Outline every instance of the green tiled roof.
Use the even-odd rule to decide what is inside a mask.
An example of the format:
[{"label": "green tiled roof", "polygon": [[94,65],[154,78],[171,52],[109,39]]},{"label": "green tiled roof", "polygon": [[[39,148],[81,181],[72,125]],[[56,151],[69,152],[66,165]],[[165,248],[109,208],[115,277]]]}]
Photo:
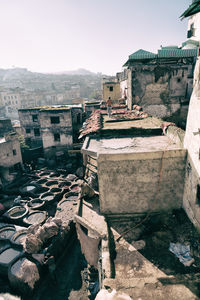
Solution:
[{"label": "green tiled roof", "polygon": [[146,51],[142,49],[140,49],[129,56],[129,59],[133,60],[137,60],[140,59],[138,60],[145,59],[151,59],[156,57],[156,54],[155,54],[151,52]]},{"label": "green tiled roof", "polygon": [[200,12],[200,0],[196,0],[198,1],[193,2],[189,7],[180,17],[181,18],[187,17],[195,14],[199,12]]},{"label": "green tiled roof", "polygon": [[158,58],[179,58],[194,57],[198,55],[198,49],[173,49],[169,50],[165,49],[160,49],[162,50],[158,50]]},{"label": "green tiled roof", "polygon": [[195,47],[199,47],[199,41],[191,40],[192,39],[185,41],[187,42],[182,43],[182,47],[189,45],[193,45]]},{"label": "green tiled roof", "polygon": [[171,46],[167,47],[164,47],[160,50],[158,50],[158,54],[155,54],[141,49],[130,55],[128,61],[122,66],[128,66],[131,61],[139,61],[147,59],[164,58],[181,58],[194,57],[198,56],[198,48],[184,49],[179,49],[175,46]]}]

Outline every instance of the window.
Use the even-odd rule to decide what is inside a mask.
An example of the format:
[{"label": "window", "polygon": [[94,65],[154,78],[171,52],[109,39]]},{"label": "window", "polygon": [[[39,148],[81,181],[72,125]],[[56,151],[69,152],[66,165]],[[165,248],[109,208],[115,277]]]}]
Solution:
[{"label": "window", "polygon": [[200,204],[200,186],[198,183],[197,188],[196,201],[199,206]]},{"label": "window", "polygon": [[17,153],[16,149],[13,149],[13,156],[16,156],[17,154]]},{"label": "window", "polygon": [[81,124],[81,113],[78,113],[77,116],[77,123],[80,124]]},{"label": "window", "polygon": [[38,128],[34,128],[34,135],[36,136],[40,136],[40,129]]},{"label": "window", "polygon": [[110,92],[114,91],[113,90],[113,86],[110,86],[109,89]]},{"label": "window", "polygon": [[55,133],[54,136],[54,141],[59,142],[60,140],[60,134],[59,133]]},{"label": "window", "polygon": [[6,96],[4,96],[5,101],[6,100]]},{"label": "window", "polygon": [[195,31],[194,24],[193,22],[190,26],[190,28],[187,33],[187,38],[192,38],[190,37],[195,36]]},{"label": "window", "polygon": [[31,129],[30,128],[26,128],[26,133],[29,134],[31,133]]},{"label": "window", "polygon": [[50,117],[51,123],[52,124],[59,124],[60,122],[60,117],[58,116],[53,116],[55,117]]},{"label": "window", "polygon": [[38,120],[38,115],[34,114],[36,115],[32,115],[32,120],[33,122],[37,122]]}]

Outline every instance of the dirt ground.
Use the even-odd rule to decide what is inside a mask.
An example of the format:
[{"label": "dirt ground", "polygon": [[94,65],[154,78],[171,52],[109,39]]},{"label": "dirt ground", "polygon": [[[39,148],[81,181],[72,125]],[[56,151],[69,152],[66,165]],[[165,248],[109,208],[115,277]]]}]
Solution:
[{"label": "dirt ground", "polygon": [[[175,210],[171,213],[167,214],[160,214],[149,217],[145,219],[139,218],[133,219],[128,222],[112,222],[112,226],[118,233],[122,235],[124,239],[138,249],[139,252],[155,266],[166,274],[174,276],[172,282],[162,282],[162,284],[170,284],[174,285],[179,283],[183,284],[188,288],[196,295],[197,299],[200,299],[200,235],[196,230],[182,209],[179,210]],[[170,243],[178,243],[190,246],[190,253],[194,261],[189,267],[183,265],[175,255],[171,252],[169,250]],[[140,223],[140,227],[136,225]]]}]

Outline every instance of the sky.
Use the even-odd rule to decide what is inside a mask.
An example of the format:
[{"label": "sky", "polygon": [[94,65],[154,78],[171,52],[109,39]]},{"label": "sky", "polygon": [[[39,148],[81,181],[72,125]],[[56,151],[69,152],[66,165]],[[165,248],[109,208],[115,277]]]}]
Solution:
[{"label": "sky", "polygon": [[120,72],[129,55],[140,49],[155,52],[162,46],[171,45],[179,45],[186,40],[187,28],[187,19],[182,21],[178,18],[188,7],[192,1],[190,0],[0,0],[0,68],[23,67],[35,72],[59,72],[84,68],[93,72],[101,72],[104,74],[113,75],[117,72]]}]

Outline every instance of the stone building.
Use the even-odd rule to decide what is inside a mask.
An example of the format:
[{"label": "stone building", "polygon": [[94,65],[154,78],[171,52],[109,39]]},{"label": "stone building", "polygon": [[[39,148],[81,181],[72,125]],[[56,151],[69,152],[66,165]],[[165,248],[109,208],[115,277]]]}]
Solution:
[{"label": "stone building", "polygon": [[2,185],[3,183],[14,179],[14,173],[19,171],[22,167],[22,161],[20,145],[17,134],[13,133],[9,133],[2,137],[0,139],[0,177]]},{"label": "stone building", "polygon": [[148,114],[173,121],[184,128],[186,122],[189,100],[192,92],[193,70],[198,51],[197,45],[187,45],[184,43],[182,49],[176,46],[162,47],[157,54],[152,53],[145,50],[141,49],[130,55],[127,61],[123,66],[127,68],[126,73],[122,73],[120,80],[120,73],[118,76],[121,83],[121,90],[125,91],[127,88],[127,100],[128,108],[131,109],[134,104],[141,105]]},{"label": "stone building", "polygon": [[77,141],[76,140],[77,133],[80,128],[82,124],[82,105],[70,105],[59,106],[53,105],[55,106],[49,106],[21,109],[19,111],[19,116],[23,134],[28,145],[33,148],[36,147],[43,147],[44,152],[46,156],[50,156],[54,154],[59,151],[63,151],[72,147],[73,143]]},{"label": "stone building", "polygon": [[93,112],[97,109],[99,109],[101,104],[100,101],[86,101],[84,107],[85,105],[85,115],[87,119],[91,114]]},{"label": "stone building", "polygon": [[[183,203],[185,209],[192,222],[200,229],[200,117],[199,119],[200,113],[200,58],[198,57],[196,64],[194,75],[194,86],[192,95],[190,101],[185,138],[184,143],[185,148],[188,150],[188,157],[186,167],[185,187]],[[188,41],[196,41],[199,45],[200,39],[200,32],[199,28],[200,16],[200,1],[193,1],[189,8],[182,14],[182,17],[189,17],[188,26]]]},{"label": "stone building", "polygon": [[103,95],[103,100],[105,101],[110,97],[113,102],[119,101],[120,97],[121,98],[120,88],[120,84],[116,79],[111,80],[107,79],[103,79],[102,83]]},{"label": "stone building", "polygon": [[[82,135],[86,134],[88,136],[85,141],[82,150],[84,157],[84,161],[86,168],[86,176],[94,177],[95,172],[98,177],[100,202],[100,212],[109,217],[116,216],[128,216],[150,212],[165,211],[181,207],[182,203],[184,188],[184,183],[183,179],[185,174],[186,151],[183,147],[183,139],[184,133],[181,129],[174,126],[170,126],[167,134],[163,135],[162,127],[163,121],[159,119],[150,117],[146,114],[136,109],[132,111],[117,110],[113,112],[112,119],[109,119],[104,111],[99,111],[99,127],[96,127],[91,117],[88,127],[83,130]],[[97,120],[97,111],[94,116]]]}]

